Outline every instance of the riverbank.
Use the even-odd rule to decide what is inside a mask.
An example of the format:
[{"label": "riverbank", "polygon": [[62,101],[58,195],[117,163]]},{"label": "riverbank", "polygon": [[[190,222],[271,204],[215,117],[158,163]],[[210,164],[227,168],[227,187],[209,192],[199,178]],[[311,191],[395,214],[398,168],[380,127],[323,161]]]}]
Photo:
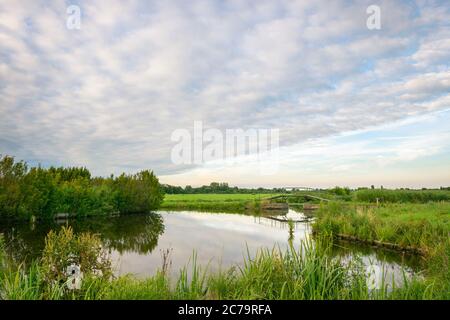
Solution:
[{"label": "riverbank", "polygon": [[[145,279],[138,279],[130,275],[116,278],[108,278],[94,275],[93,269],[84,263],[84,277],[78,289],[68,290],[66,282],[51,280],[54,274],[48,272],[47,264],[49,260],[48,256],[55,258],[54,253],[59,251],[52,247],[46,249],[47,256],[28,267],[8,265],[0,253],[0,299],[78,299],[82,300],[103,299],[266,299],[300,299],[304,300],[359,299],[450,299],[440,282],[418,277],[406,278],[402,286],[398,287],[388,279],[377,289],[371,288],[367,281],[367,275],[356,260],[350,263],[330,255],[331,243],[328,238],[319,238],[313,245],[311,241],[301,241],[298,246],[292,246],[286,251],[263,249],[255,258],[245,257],[241,268],[232,268],[209,274],[207,269],[198,265],[195,253],[187,265],[179,271],[179,277],[173,280],[167,275],[170,264],[170,255],[166,256],[159,271],[154,275]],[[69,241],[84,239],[82,247],[93,257],[90,243],[96,244],[95,236],[82,236],[75,238],[67,230],[62,234],[69,234]],[[52,234],[51,238],[58,239],[65,236]]]},{"label": "riverbank", "polygon": [[317,218],[313,226],[314,232],[318,234],[331,234],[336,238],[399,250],[411,251],[421,254],[427,265],[426,277],[442,283],[450,293],[450,271],[449,267],[450,255],[450,202],[432,202],[424,204],[383,204],[378,206],[332,202],[321,207],[317,212]]},{"label": "riverbank", "polygon": [[384,204],[377,206],[367,206],[359,204],[334,202],[322,205],[316,213],[317,218],[313,226],[315,232],[322,233],[329,233],[352,236],[365,241],[375,241],[396,244],[404,248],[416,249],[428,255],[434,251],[437,245],[442,243],[449,238],[450,228],[450,202],[438,202],[423,204]]},{"label": "riverbank", "polygon": [[[80,289],[68,291],[63,277],[56,282],[49,282],[48,266],[40,256],[25,265],[18,250],[8,250],[14,253],[14,259],[10,261],[0,254],[0,299],[7,299],[450,299],[450,275],[448,267],[450,253],[449,232],[450,204],[446,202],[414,203],[385,203],[381,201],[368,203],[357,202],[353,200],[316,203],[321,207],[316,211],[313,226],[315,232],[314,245],[298,237],[289,250],[271,250],[273,244],[257,245],[263,249],[255,256],[247,256],[241,261],[216,272],[206,268],[209,263],[200,260],[194,255],[186,266],[182,267],[188,258],[179,260],[170,277],[168,270],[172,262],[167,245],[182,235],[178,252],[193,252],[180,244],[190,243],[196,249],[208,243],[209,254],[219,252],[222,244],[215,248],[211,246],[216,238],[231,243],[234,251],[241,243],[248,243],[249,237],[239,238],[239,231],[245,231],[256,235],[260,242],[263,234],[274,234],[273,230],[261,228],[256,233],[251,227],[243,225],[239,215],[226,215],[229,219],[218,219],[218,214],[201,224],[206,214],[199,212],[195,217],[190,213],[168,212],[163,220],[157,212],[141,216],[131,215],[128,219],[99,217],[90,221],[88,226],[83,226],[83,221],[72,221],[76,235],[82,239],[95,239],[94,235],[84,236],[84,230],[100,235],[109,248],[119,253],[131,251],[146,254],[155,249],[164,231],[164,223],[168,223],[166,245],[155,251],[163,255],[163,263],[158,270],[159,260],[151,264],[155,268],[141,279],[127,274],[105,279],[84,271],[85,276]],[[350,257],[329,254],[335,236],[373,245],[390,244],[395,249],[410,248],[419,252],[426,265],[426,270],[410,276],[406,268],[399,271],[405,273],[401,285],[392,278],[386,275],[380,286],[375,289],[368,282],[369,276],[360,263],[358,254]],[[171,211],[191,209],[237,213],[247,210],[253,203],[254,209],[273,194],[184,194],[180,195],[167,195],[162,207]],[[30,240],[41,229],[32,221],[23,228],[14,228],[15,232],[5,233],[9,245],[33,243],[37,241],[18,242],[17,234]],[[251,220],[252,224],[264,225],[263,216],[246,214],[241,216]],[[72,252],[59,248],[68,242],[59,237],[52,247],[55,252]],[[282,239],[287,239],[289,230],[284,228]],[[59,230],[65,227],[50,226],[49,230]],[[77,251],[77,256],[82,257],[85,253]],[[48,252],[43,246],[38,252]],[[126,229],[126,236],[118,231]],[[230,220],[240,221],[232,224]]]}]

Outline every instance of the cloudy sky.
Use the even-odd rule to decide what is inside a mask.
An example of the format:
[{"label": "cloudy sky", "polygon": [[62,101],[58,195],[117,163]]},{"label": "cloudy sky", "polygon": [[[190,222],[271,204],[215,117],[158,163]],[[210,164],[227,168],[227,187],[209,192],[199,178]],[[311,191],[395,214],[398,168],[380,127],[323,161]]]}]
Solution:
[{"label": "cloudy sky", "polygon": [[[415,187],[450,185],[450,3],[446,1],[298,1],[294,0],[222,1],[42,1],[0,0],[0,154],[9,154],[33,164],[86,166],[96,175],[135,171],[145,168],[152,168],[165,183],[200,185],[215,181],[224,181],[241,186],[363,186],[374,185]],[[246,156],[238,158],[232,165],[217,161],[196,165],[178,165],[171,162],[172,132],[177,129],[192,130],[194,121],[202,121],[204,127],[222,130],[258,128],[279,129],[280,145],[277,175],[261,174],[260,166]],[[369,16],[365,10],[373,3],[381,8],[381,30],[368,30],[366,23]],[[81,13],[80,29],[67,28],[67,7],[77,4]]]}]

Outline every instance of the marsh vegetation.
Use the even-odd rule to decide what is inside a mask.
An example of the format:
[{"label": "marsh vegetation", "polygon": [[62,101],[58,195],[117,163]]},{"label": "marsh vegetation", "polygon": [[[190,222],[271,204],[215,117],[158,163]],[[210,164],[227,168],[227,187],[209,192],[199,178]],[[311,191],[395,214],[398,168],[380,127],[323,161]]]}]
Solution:
[{"label": "marsh vegetation", "polygon": [[81,167],[51,167],[47,169],[40,167],[30,167],[23,161],[16,162],[13,157],[5,156],[0,159],[0,219],[24,220],[37,219],[51,219],[60,214],[75,217],[96,216],[118,214],[125,214],[147,212],[158,208],[163,199],[163,192],[158,180],[153,172],[146,170],[133,174],[122,174],[117,177],[112,176],[108,178],[92,177],[88,169]]},{"label": "marsh vegetation", "polygon": [[[216,183],[195,189],[162,186],[152,171],[142,171],[136,174],[105,178],[92,176],[86,168],[51,168],[31,167],[10,157],[3,157],[0,162],[0,299],[450,299],[450,289],[450,190],[405,190],[332,188],[327,190],[288,191],[281,189],[237,189]],[[78,288],[69,288],[67,269],[77,267],[84,277]],[[264,211],[264,204],[289,202],[289,212]],[[57,219],[62,213],[65,219]]]}]

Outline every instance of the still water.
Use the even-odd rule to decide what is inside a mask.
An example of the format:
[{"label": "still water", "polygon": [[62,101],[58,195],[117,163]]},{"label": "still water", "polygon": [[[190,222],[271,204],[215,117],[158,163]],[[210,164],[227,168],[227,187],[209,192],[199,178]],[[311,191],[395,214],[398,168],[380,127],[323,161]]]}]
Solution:
[{"label": "still water", "polygon": [[[160,211],[151,214],[101,218],[90,218],[57,222],[40,222],[32,224],[0,224],[0,233],[4,234],[8,253],[17,261],[30,261],[39,256],[44,246],[44,239],[49,230],[57,229],[66,224],[71,225],[76,233],[89,231],[100,235],[105,246],[109,251],[117,275],[131,273],[138,277],[153,275],[156,271],[162,267],[164,251],[170,251],[171,271],[173,276],[178,275],[179,270],[189,262],[195,252],[198,265],[207,266],[210,272],[241,264],[245,256],[249,255],[253,257],[259,249],[277,247],[283,250],[289,247],[289,228],[287,222],[282,221],[286,216],[281,216],[276,220],[263,216],[236,214],[207,213],[194,211],[186,211],[176,212]],[[357,256],[372,274],[370,282],[380,283],[381,271],[385,270],[387,277],[402,279],[402,267],[410,274],[421,270],[419,257],[341,242],[336,244],[332,254],[348,260]],[[298,245],[300,241],[311,236],[311,222],[296,222],[293,243]],[[304,221],[305,215],[290,210],[286,217],[299,221]]]}]

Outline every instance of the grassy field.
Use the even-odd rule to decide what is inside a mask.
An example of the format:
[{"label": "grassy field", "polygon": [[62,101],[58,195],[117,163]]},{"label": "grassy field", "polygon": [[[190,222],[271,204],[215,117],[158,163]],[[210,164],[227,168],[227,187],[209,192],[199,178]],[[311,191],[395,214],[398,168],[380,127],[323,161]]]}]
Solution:
[{"label": "grassy field", "polygon": [[[0,299],[446,299],[450,299],[450,203],[443,201],[430,201],[423,203],[424,196],[418,190],[417,202],[405,203],[403,195],[382,199],[378,205],[372,201],[364,202],[353,193],[347,196],[346,200],[323,202],[317,212],[313,228],[316,235],[314,245],[310,242],[301,242],[299,247],[292,247],[285,252],[267,249],[260,251],[255,259],[245,258],[242,266],[211,274],[196,264],[195,254],[186,267],[180,270],[178,280],[168,278],[167,266],[171,263],[166,261],[154,276],[144,279],[127,276],[110,279],[102,279],[86,275],[80,290],[67,291],[63,282],[49,282],[45,259],[38,260],[30,267],[10,265],[0,249]],[[357,259],[349,264],[330,254],[333,235],[349,236],[355,241],[377,242],[396,245],[401,248],[414,248],[421,253],[427,268],[425,273],[405,279],[402,287],[397,287],[387,279],[380,289],[371,290],[366,283],[367,276]],[[270,194],[182,194],[166,196],[161,209],[180,210],[196,210],[230,212],[242,212],[252,207],[256,210],[261,200],[274,195]],[[63,251],[59,246],[68,241],[57,241],[51,248],[58,254]],[[95,237],[80,236],[85,241],[94,241]],[[373,198],[377,191],[364,191]],[[89,242],[80,248],[89,248]],[[74,243],[78,244],[80,240],[74,239]]]},{"label": "grassy field", "polygon": [[364,189],[353,192],[353,200],[364,202],[370,202],[374,203],[378,201],[385,203],[424,203],[442,201],[450,201],[450,190],[400,190],[378,189]]},{"label": "grassy field", "polygon": [[317,218],[313,226],[314,231],[319,234],[331,234],[335,236],[358,241],[368,242],[372,244],[395,246],[400,249],[404,248],[416,250],[421,253],[427,266],[427,276],[445,285],[448,292],[450,291],[450,202],[432,202],[424,204],[403,204],[399,203],[383,204],[378,206],[370,205],[360,205],[345,203],[333,202],[322,206],[317,213]]},{"label": "grassy field", "polygon": [[173,210],[195,210],[215,212],[233,212],[240,213],[247,210],[258,209],[261,200],[272,196],[275,194],[166,194],[160,209]]},{"label": "grassy field", "polygon": [[385,204],[378,206],[371,205],[367,206],[335,202],[321,206],[317,213],[318,218],[313,226],[315,231],[319,233],[330,232],[337,234],[351,235],[364,240],[375,240],[397,244],[404,247],[412,247],[420,249],[425,252],[432,252],[437,244],[441,243],[449,237],[450,229],[450,202],[438,202],[423,204]]}]

